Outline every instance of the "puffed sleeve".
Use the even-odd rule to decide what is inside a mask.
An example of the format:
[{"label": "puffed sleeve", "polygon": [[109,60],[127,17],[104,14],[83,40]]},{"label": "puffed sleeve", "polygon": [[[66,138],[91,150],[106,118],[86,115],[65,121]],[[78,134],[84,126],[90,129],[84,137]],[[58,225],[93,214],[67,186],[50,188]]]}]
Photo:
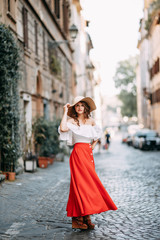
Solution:
[{"label": "puffed sleeve", "polygon": [[94,135],[94,136],[93,140],[95,141],[101,138],[102,136],[102,130],[98,125],[94,125],[96,126],[93,126],[95,134]]},{"label": "puffed sleeve", "polygon": [[70,129],[66,132],[62,132],[60,129],[60,125],[58,128],[58,132],[60,135],[59,139],[63,141],[67,141],[67,145],[72,145],[72,133]]}]

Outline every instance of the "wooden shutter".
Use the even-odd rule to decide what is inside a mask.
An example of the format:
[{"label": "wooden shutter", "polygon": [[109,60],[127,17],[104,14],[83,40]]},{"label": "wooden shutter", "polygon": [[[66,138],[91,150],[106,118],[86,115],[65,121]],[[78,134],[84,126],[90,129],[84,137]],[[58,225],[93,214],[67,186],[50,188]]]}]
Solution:
[{"label": "wooden shutter", "polygon": [[36,21],[35,22],[35,52],[38,57],[38,25]]},{"label": "wooden shutter", "polygon": [[60,18],[60,1],[58,0],[54,0],[54,8],[55,14],[58,19]]},{"label": "wooden shutter", "polygon": [[23,18],[23,27],[24,41],[24,46],[28,48],[29,47],[28,40],[28,12],[26,8],[24,6],[22,10]]},{"label": "wooden shutter", "polygon": [[66,0],[63,0],[63,28],[65,33],[68,33],[68,6],[66,2]]},{"label": "wooden shutter", "polygon": [[11,12],[11,5],[10,0],[8,0],[8,12]]},{"label": "wooden shutter", "polygon": [[45,49],[46,45],[45,40],[45,32],[43,30],[43,59],[45,63],[46,57],[46,53]]}]

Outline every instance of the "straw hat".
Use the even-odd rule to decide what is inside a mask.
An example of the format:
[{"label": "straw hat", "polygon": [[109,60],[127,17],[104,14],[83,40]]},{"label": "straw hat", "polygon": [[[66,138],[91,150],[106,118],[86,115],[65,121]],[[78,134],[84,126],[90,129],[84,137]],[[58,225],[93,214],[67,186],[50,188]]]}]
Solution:
[{"label": "straw hat", "polygon": [[68,107],[68,111],[67,115],[71,117],[73,112],[73,108],[78,102],[83,101],[87,103],[90,108],[90,112],[91,112],[96,109],[96,106],[92,98],[88,97],[78,96],[76,97],[75,97],[72,105],[70,105],[69,109]]}]

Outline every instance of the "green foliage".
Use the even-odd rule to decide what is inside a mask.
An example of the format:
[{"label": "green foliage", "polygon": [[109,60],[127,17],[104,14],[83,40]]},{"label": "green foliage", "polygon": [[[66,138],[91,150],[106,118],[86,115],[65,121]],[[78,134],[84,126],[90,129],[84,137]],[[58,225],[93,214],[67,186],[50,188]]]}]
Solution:
[{"label": "green foliage", "polygon": [[48,157],[54,154],[56,154],[60,151],[59,144],[58,131],[57,131],[60,120],[54,121],[47,120],[42,117],[37,119],[36,120],[33,125],[33,131],[35,144],[36,150],[39,155],[40,156],[44,156]]},{"label": "green foliage", "polygon": [[160,0],[157,0],[153,1],[150,5],[150,9],[151,7],[152,11],[159,10],[160,8]]},{"label": "green foliage", "polygon": [[135,94],[134,96],[132,92],[127,92],[126,90],[122,90],[118,96],[118,97],[121,101],[123,103],[121,107],[121,112],[122,116],[126,116],[130,117],[138,115],[137,114],[137,110],[136,105],[137,107],[137,100]]},{"label": "green foliage", "polygon": [[61,72],[61,67],[60,63],[54,54],[51,54],[50,59],[50,66],[51,72],[57,74],[58,76]]},{"label": "green foliage", "polygon": [[110,111],[116,113],[117,110],[116,107],[113,107],[109,105],[107,107],[107,111]]},{"label": "green foliage", "polygon": [[137,61],[137,57],[133,57],[129,59],[124,61],[119,62],[114,79],[115,83],[115,87],[120,89],[120,94],[119,92],[118,97],[121,101],[122,102],[121,111],[122,116],[126,116],[130,117],[138,115],[137,114],[136,94],[136,71]]},{"label": "green foliage", "polygon": [[148,18],[145,22],[145,29],[149,32],[152,22],[156,13],[156,12],[160,10],[160,0],[156,0],[152,2],[149,7],[148,12],[149,12],[148,14]]},{"label": "green foliage", "polygon": [[19,93],[18,89],[19,71],[19,60],[20,62],[19,54],[19,50],[16,43],[14,38],[10,30],[4,25],[0,23],[0,143],[1,165],[1,169],[4,171],[15,171],[15,166],[19,156],[20,156],[20,145],[19,122]]},{"label": "green foliage", "polygon": [[61,65],[59,60],[57,56],[57,51],[55,47],[53,46],[55,46],[52,42],[48,42],[48,46],[49,58],[49,65],[51,73],[58,75],[58,78],[61,73]]},{"label": "green foliage", "polygon": [[149,31],[150,27],[152,23],[152,19],[151,15],[148,15],[148,20],[145,21],[145,30]]}]

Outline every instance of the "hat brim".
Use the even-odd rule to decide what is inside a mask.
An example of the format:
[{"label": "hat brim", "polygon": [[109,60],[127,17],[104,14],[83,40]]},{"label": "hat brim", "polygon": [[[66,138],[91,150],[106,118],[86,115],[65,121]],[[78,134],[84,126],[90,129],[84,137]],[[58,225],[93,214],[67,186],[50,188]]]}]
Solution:
[{"label": "hat brim", "polygon": [[96,111],[96,106],[92,98],[88,97],[85,97],[81,99],[74,103],[75,104],[70,105],[69,109],[68,107],[68,111],[67,115],[70,117],[72,117],[73,111],[74,113],[73,107],[79,102],[83,101],[87,103],[90,108],[90,112],[94,111],[95,109]]}]

